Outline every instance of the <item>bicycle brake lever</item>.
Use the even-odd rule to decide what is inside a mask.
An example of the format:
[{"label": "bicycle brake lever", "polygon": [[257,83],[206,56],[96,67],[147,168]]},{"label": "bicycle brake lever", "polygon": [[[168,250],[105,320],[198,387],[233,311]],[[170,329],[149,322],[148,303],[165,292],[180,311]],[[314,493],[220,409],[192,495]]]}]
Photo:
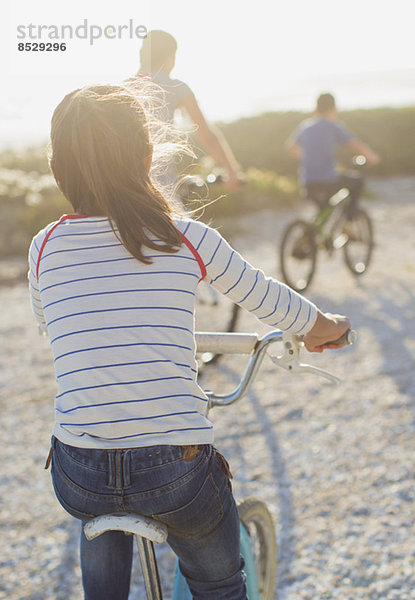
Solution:
[{"label": "bicycle brake lever", "polygon": [[341,383],[341,379],[329,372],[323,369],[307,364],[303,363],[299,363],[291,370],[299,372],[298,371],[313,373],[322,377],[337,385]]},{"label": "bicycle brake lever", "polygon": [[300,350],[304,345],[301,337],[290,334],[283,333],[283,344],[284,350],[282,355],[278,356],[273,356],[268,353],[272,361],[279,366],[291,372],[309,372],[320,376],[336,384],[339,384],[341,380],[336,376],[327,371],[309,364],[301,363],[299,360],[299,356]]}]

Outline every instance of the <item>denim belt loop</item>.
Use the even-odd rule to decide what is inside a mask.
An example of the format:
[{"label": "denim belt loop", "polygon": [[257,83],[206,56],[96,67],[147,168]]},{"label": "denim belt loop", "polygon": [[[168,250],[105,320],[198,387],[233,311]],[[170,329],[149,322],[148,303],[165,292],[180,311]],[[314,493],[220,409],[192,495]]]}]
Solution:
[{"label": "denim belt loop", "polygon": [[57,441],[55,436],[52,436],[51,440],[51,444],[47,458],[45,464],[44,469],[47,470],[49,469],[52,459],[52,457],[54,450],[56,447],[56,441]]},{"label": "denim belt loop", "polygon": [[115,489],[120,490],[121,490],[123,486],[122,467],[122,451],[118,450],[116,450],[115,455]]},{"label": "denim belt loop", "polygon": [[118,491],[131,485],[131,478],[130,474],[131,466],[131,454],[130,450],[125,451],[116,449],[118,450],[108,450],[108,481],[107,486]]},{"label": "denim belt loop", "polygon": [[130,474],[131,470],[131,452],[132,451],[128,450],[123,453],[123,461],[122,465],[123,473],[123,484],[124,488],[132,486],[131,485],[131,478]]},{"label": "denim belt loop", "polygon": [[107,486],[110,488],[114,488],[115,476],[115,462],[114,460],[115,450],[109,450],[107,454],[108,458],[108,479]]}]

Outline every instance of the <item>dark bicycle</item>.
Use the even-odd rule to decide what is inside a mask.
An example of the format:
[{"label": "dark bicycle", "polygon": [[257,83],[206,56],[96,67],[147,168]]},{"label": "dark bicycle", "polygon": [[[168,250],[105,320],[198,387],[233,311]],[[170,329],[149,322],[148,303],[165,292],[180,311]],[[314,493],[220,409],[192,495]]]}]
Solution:
[{"label": "dark bicycle", "polygon": [[[358,208],[352,221],[348,219],[348,209],[350,201],[350,191],[343,187],[333,195],[319,209],[313,220],[297,219],[288,226],[284,232],[280,248],[280,263],[282,275],[285,282],[296,291],[303,292],[310,286],[316,269],[318,251],[325,251],[331,256],[335,250],[342,250],[345,263],[347,267],[354,276],[361,276],[366,272],[371,260],[374,243],[373,236],[373,225],[367,212],[363,208]],[[363,166],[366,161],[364,157],[358,156],[354,158],[354,166]]]}]

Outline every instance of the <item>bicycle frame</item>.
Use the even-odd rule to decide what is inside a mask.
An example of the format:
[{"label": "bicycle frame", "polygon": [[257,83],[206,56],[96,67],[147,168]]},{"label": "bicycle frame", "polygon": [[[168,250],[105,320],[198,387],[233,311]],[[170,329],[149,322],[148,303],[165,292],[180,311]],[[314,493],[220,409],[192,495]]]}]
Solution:
[{"label": "bicycle frame", "polygon": [[314,224],[319,234],[324,238],[324,230],[329,222],[333,221],[330,228],[329,235],[333,234],[337,226],[341,221],[343,217],[346,203],[350,197],[350,193],[346,188],[342,188],[331,197],[330,197],[327,205],[320,209],[314,220]]}]

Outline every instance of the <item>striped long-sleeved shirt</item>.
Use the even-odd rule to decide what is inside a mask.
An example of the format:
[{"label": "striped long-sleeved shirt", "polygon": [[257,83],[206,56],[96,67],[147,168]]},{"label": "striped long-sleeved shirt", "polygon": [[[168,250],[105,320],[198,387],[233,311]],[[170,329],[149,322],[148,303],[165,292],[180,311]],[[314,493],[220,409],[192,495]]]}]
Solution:
[{"label": "striped long-sleeved shirt", "polygon": [[103,448],[122,448],[163,444],[213,443],[212,423],[206,417],[207,399],[197,382],[194,330],[195,295],[199,280],[203,277],[217,289],[270,325],[295,333],[307,333],[317,319],[315,306],[283,284],[266,276],[246,262],[216,231],[202,223],[187,219],[176,220],[184,242],[177,253],[171,254],[145,249],[152,261],[151,265],[142,263],[129,254],[112,230],[107,218],[68,215],[56,223],[50,224],[33,239],[29,254],[29,279],[33,310],[39,324],[49,334],[57,382],[54,435],[63,442],[78,447]]}]

